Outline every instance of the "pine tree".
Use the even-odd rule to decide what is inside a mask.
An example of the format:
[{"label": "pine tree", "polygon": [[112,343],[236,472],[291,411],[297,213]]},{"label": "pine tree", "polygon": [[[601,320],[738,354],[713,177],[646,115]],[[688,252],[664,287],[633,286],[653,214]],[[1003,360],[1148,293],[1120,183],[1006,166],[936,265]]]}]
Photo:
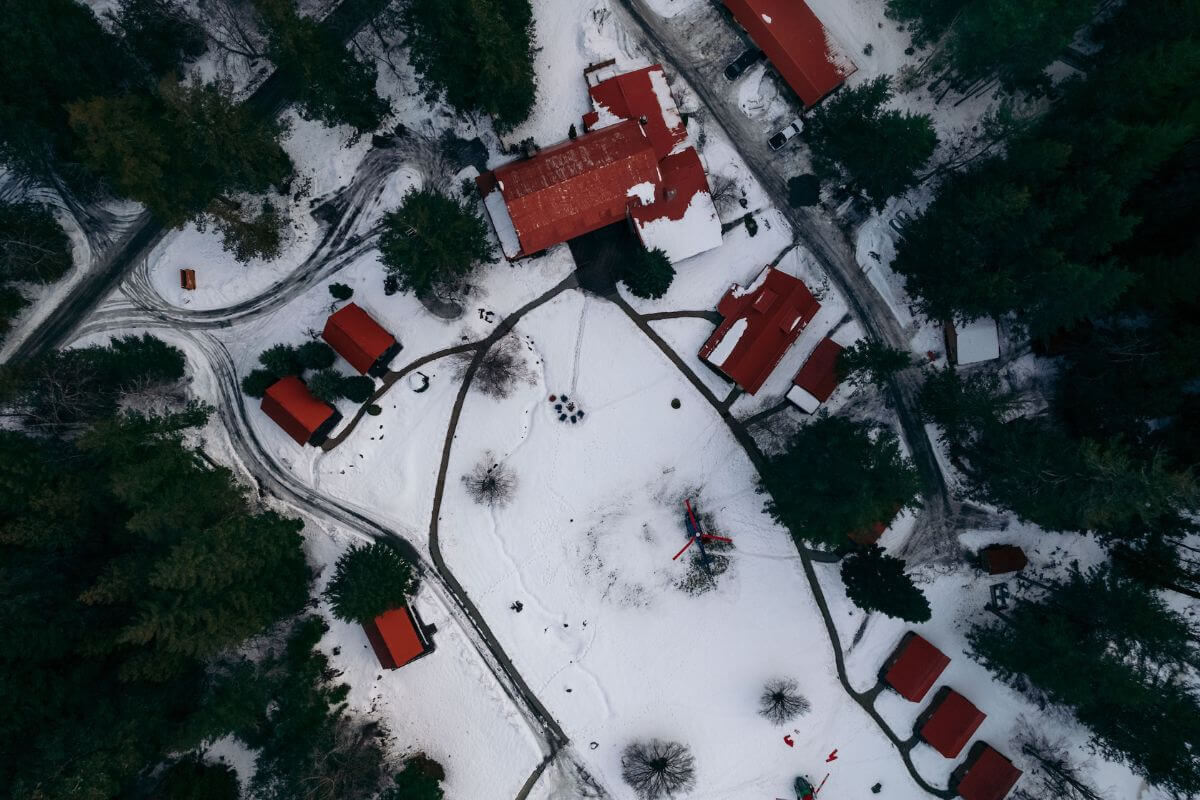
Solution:
[{"label": "pine tree", "polygon": [[639,248],[637,256],[623,269],[621,279],[632,294],[643,299],[658,299],[665,295],[675,276],[675,272],[665,252],[658,248],[653,249]]},{"label": "pine tree", "polygon": [[236,771],[227,765],[207,763],[194,755],[173,763],[166,771],[154,797],[164,800],[238,800],[240,796],[240,786]]},{"label": "pine tree", "polygon": [[341,381],[339,389],[341,396],[355,403],[366,403],[375,392],[375,382],[371,377],[362,375],[344,377]]},{"label": "pine tree", "polygon": [[840,352],[836,368],[840,380],[849,379],[859,385],[868,382],[881,387],[895,374],[912,365],[911,353],[894,349],[875,339],[863,339]]},{"label": "pine tree", "polygon": [[347,622],[364,623],[387,611],[406,604],[408,595],[414,590],[416,581],[412,565],[390,546],[379,542],[368,545],[353,545],[340,556],[325,594],[331,605],[335,616]]},{"label": "pine tree", "polygon": [[330,346],[323,341],[317,340],[311,340],[299,346],[295,351],[296,360],[303,369],[321,370],[332,367],[336,359],[336,354]]},{"label": "pine tree", "polygon": [[276,344],[259,354],[259,361],[265,370],[275,377],[280,378],[291,375],[300,375],[304,368],[296,348],[292,345],[282,344]]},{"label": "pine tree", "polygon": [[306,382],[309,390],[315,398],[329,404],[333,404],[344,396],[345,376],[333,369],[324,369],[316,372],[308,378]]},{"label": "pine tree", "polygon": [[72,261],[70,240],[48,208],[34,203],[11,203],[0,201],[0,285],[10,281],[48,283],[58,280],[72,267]]},{"label": "pine tree", "polygon": [[431,190],[410,189],[405,195],[399,208],[385,215],[379,243],[382,261],[389,277],[396,278],[399,288],[422,294],[438,289],[455,288],[479,263],[493,260],[494,253],[484,221],[466,203]]},{"label": "pine tree", "polygon": [[244,394],[254,398],[262,398],[270,387],[278,381],[277,377],[269,371],[264,369],[254,369],[244,377],[241,383],[241,388]]},{"label": "pine tree", "polygon": [[880,547],[872,545],[853,553],[842,562],[841,576],[849,598],[855,605],[867,612],[879,611],[888,616],[914,623],[929,621],[931,614],[929,602],[904,571],[905,560],[886,555]]},{"label": "pine tree", "polygon": [[379,800],[443,800],[444,794],[440,784],[445,778],[444,769],[439,763],[423,754],[418,754],[406,760],[401,771],[394,776],[394,786],[384,791]]},{"label": "pine tree", "polygon": [[143,65],[149,76],[156,77],[169,74],[181,77],[185,62],[200,56],[206,48],[204,28],[173,0],[120,0],[116,9],[108,11],[107,16],[119,33],[124,44]]}]

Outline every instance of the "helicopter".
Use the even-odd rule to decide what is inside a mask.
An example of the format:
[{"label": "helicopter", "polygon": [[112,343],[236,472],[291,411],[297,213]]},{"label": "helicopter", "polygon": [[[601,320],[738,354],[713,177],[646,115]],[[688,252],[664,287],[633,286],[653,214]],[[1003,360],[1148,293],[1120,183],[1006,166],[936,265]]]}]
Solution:
[{"label": "helicopter", "polygon": [[709,565],[709,556],[704,547],[705,540],[732,543],[731,538],[706,533],[701,527],[688,499],[685,499],[684,503],[686,511],[685,520],[685,527],[687,531],[688,541],[675,555],[672,560],[678,560],[688,548],[695,544],[699,546],[701,557],[701,565],[710,578],[712,574]]}]

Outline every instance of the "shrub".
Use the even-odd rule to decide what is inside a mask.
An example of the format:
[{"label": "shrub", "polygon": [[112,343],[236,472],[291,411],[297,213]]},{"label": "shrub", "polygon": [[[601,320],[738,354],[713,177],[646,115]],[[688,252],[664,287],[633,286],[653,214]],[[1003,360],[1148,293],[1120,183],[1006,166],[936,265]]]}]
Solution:
[{"label": "shrub", "polygon": [[351,376],[343,379],[341,383],[341,396],[355,403],[365,403],[375,393],[375,381],[368,376]]},{"label": "shrub", "polygon": [[325,592],[335,616],[345,622],[364,623],[387,611],[405,605],[408,594],[414,589],[416,582],[412,565],[391,546],[378,542],[367,545],[353,544],[336,562],[334,575]]},{"label": "shrub", "polygon": [[335,370],[331,369],[324,369],[317,372],[306,381],[309,389],[313,396],[326,403],[332,404],[343,397],[343,389],[345,377]]},{"label": "shrub", "polygon": [[262,398],[265,394],[268,388],[278,380],[275,375],[268,371],[263,369],[254,369],[244,377],[241,383],[241,388],[244,394],[254,398]]},{"label": "shrub", "polygon": [[689,789],[694,785],[695,770],[693,757],[686,746],[677,742],[666,742],[656,739],[634,742],[626,747],[621,757],[622,776],[626,783],[632,787],[637,795],[644,800],[653,800],[670,796],[678,791]]},{"label": "shrub", "polygon": [[665,252],[660,249],[647,250],[643,248],[635,259],[628,264],[623,273],[621,279],[632,294],[643,299],[659,299],[666,293],[674,279],[675,272]]},{"label": "shrub", "polygon": [[277,344],[262,352],[259,357],[259,361],[268,372],[278,378],[293,375],[300,375],[303,369],[298,357],[297,349],[291,345],[283,344]]},{"label": "shrub", "polygon": [[367,414],[374,416],[379,416],[382,412],[382,407],[377,404],[372,404],[368,405],[366,410]]},{"label": "shrub", "polygon": [[321,370],[332,367],[336,359],[336,355],[332,348],[324,342],[319,340],[311,340],[296,348],[295,355],[298,362],[303,369]]},{"label": "shrub", "polygon": [[758,231],[758,224],[752,213],[748,213],[743,217],[743,221],[749,236],[754,237]]},{"label": "shrub", "polygon": [[341,283],[331,283],[328,288],[329,292],[334,299],[341,301],[349,300],[354,295],[354,290],[349,285]]},{"label": "shrub", "polygon": [[442,800],[444,793],[440,784],[445,778],[444,768],[436,761],[421,753],[406,760],[401,771],[394,776],[395,786],[382,793],[379,800]]}]

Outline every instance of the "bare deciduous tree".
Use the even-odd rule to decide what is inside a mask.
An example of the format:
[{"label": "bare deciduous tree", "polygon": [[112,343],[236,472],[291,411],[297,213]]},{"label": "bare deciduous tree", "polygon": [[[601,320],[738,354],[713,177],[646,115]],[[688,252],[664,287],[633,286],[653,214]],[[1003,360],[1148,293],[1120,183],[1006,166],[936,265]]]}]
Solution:
[{"label": "bare deciduous tree", "polygon": [[695,768],[694,759],[688,747],[681,743],[653,739],[645,741],[635,741],[626,746],[621,761],[623,778],[643,800],[655,800],[659,798],[670,797],[676,792],[689,789],[694,785]]},{"label": "bare deciduous tree", "polygon": [[250,0],[200,0],[200,10],[208,23],[205,27],[209,39],[219,48],[229,53],[253,60],[265,57],[267,41],[261,21]]},{"label": "bare deciduous tree", "polygon": [[495,459],[494,455],[489,450],[469,474],[462,476],[462,480],[472,498],[478,503],[494,507],[504,506],[511,500],[517,486],[517,477],[510,467]]},{"label": "bare deciduous tree", "polygon": [[769,680],[764,686],[760,699],[759,713],[774,724],[781,725],[797,716],[807,713],[811,707],[810,702],[799,693],[797,681],[786,678]]},{"label": "bare deciduous tree", "polygon": [[[510,396],[518,382],[533,384],[534,376],[524,354],[521,341],[516,336],[507,336],[484,353],[473,376],[473,385],[482,393],[497,400]],[[475,351],[465,351],[456,357],[456,378],[464,378],[475,355]]]},{"label": "bare deciduous tree", "polygon": [[710,188],[710,194],[714,204],[720,214],[735,213],[739,207],[739,201],[742,197],[739,184],[735,179],[713,171],[709,176]]}]

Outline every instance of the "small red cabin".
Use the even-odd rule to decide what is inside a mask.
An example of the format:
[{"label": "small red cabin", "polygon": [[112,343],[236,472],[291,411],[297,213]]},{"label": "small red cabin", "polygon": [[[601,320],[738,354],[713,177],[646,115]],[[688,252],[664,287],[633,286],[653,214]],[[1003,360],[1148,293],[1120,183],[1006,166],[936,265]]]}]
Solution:
[{"label": "small red cabin", "polygon": [[427,654],[432,650],[414,614],[407,605],[387,612],[362,625],[369,641],[382,667],[386,669],[397,669]]},{"label": "small red cabin", "polygon": [[885,663],[884,681],[894,689],[903,697],[913,702],[920,702],[926,695],[952,660],[922,637],[914,632],[908,632],[902,639],[899,646],[889,661]]},{"label": "small red cabin", "polygon": [[1009,573],[1019,571],[1029,563],[1027,557],[1021,548],[1013,545],[996,545],[988,546],[980,551],[980,561],[985,570],[992,575]]},{"label": "small red cabin", "polygon": [[363,309],[354,303],[349,303],[329,317],[322,333],[324,340],[355,369],[361,374],[379,375],[386,371],[387,364],[401,348],[394,337]]},{"label": "small red cabin", "polygon": [[832,395],[838,384],[837,363],[843,348],[830,338],[826,337],[821,340],[793,379],[793,388],[787,393],[787,398],[806,413],[812,414]]},{"label": "small red cabin", "polygon": [[918,722],[920,737],[947,758],[956,758],[987,716],[960,694],[951,689],[944,687],[938,693],[928,709],[924,712]]},{"label": "small red cabin", "polygon": [[951,785],[964,800],[1003,800],[1008,794],[1022,775],[1022,771],[1014,766],[1011,761],[986,743],[978,742],[972,749],[971,753],[966,760],[955,772],[951,779]]},{"label": "small red cabin", "polygon": [[340,418],[340,414],[332,407],[314,397],[301,379],[295,376],[287,376],[279,380],[267,389],[261,402],[261,410],[300,444],[320,444]]},{"label": "small red cabin", "polygon": [[180,268],[181,289],[190,291],[195,290],[197,286],[195,269],[189,268]]},{"label": "small red cabin", "polygon": [[732,286],[718,304],[717,311],[724,319],[699,351],[699,357],[715,368],[750,394],[757,392],[807,325],[819,311],[820,305],[800,279],[768,265],[750,287]]}]

